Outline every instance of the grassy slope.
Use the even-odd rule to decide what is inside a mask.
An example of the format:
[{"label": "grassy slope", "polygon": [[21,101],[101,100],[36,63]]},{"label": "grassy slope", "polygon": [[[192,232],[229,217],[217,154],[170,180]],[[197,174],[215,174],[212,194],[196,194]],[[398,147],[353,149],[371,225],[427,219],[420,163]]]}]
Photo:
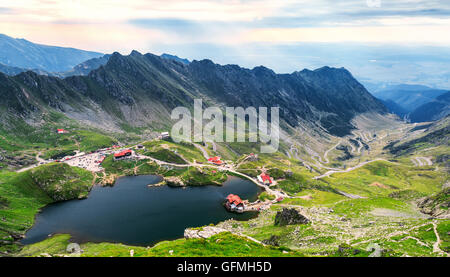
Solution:
[{"label": "grassy slope", "polygon": [[[268,161],[263,155],[258,162],[245,163],[240,166],[240,171],[256,170],[263,166],[270,171],[275,165],[277,169],[294,171],[292,176],[286,176],[278,183],[278,187],[289,193],[293,198],[283,200],[280,204],[273,205],[271,209],[261,214],[258,218],[245,222],[220,223],[220,226],[238,230],[259,240],[269,239],[273,234],[280,237],[280,245],[299,250],[308,255],[357,256],[371,254],[364,249],[372,242],[376,242],[384,249],[383,256],[434,256],[433,247],[436,238],[429,222],[417,210],[412,201],[440,191],[442,185],[449,179],[445,169],[437,169],[433,166],[412,167],[409,162],[393,163],[381,161],[371,163],[347,173],[337,173],[320,180],[310,179],[316,174],[306,170],[296,161],[292,159],[288,160],[277,157]],[[276,211],[287,206],[301,206],[304,211],[315,224],[278,227],[273,224]],[[440,248],[448,249],[449,234],[448,220],[436,220],[442,241]],[[337,247],[350,244],[350,248],[358,249],[354,255],[352,251],[336,251]],[[339,190],[367,198],[353,199],[341,195]],[[403,237],[397,240],[391,235],[397,232],[403,233]],[[382,184],[376,186],[375,182]]]},{"label": "grassy slope", "polygon": [[[395,191],[404,190],[411,190],[425,194],[431,194],[439,191],[441,186],[445,183],[446,174],[440,171],[435,171],[433,167],[412,167],[400,164],[389,163],[384,161],[378,161],[365,165],[365,166],[347,173],[337,173],[323,179],[324,181],[343,191],[350,193],[354,193],[363,196],[386,196]],[[374,185],[375,182],[381,183],[381,186]]]},{"label": "grassy slope", "polygon": [[[27,163],[36,163],[34,157],[39,151],[42,158],[47,159],[52,158],[56,159],[62,156],[71,154],[76,150],[88,152],[101,148],[110,146],[117,143],[117,139],[105,134],[98,130],[90,128],[85,126],[81,126],[76,122],[56,112],[52,112],[44,116],[45,123],[41,126],[33,127],[20,120],[14,120],[10,128],[0,124],[0,150],[6,151],[4,156],[15,158],[25,156]],[[59,128],[64,128],[70,132],[66,134],[57,134],[55,130]],[[6,158],[2,163],[0,160],[0,167],[6,167],[8,163]]]},{"label": "grassy slope", "polygon": [[146,148],[144,152],[145,154],[164,161],[178,163],[182,164],[185,163],[184,161],[176,158],[175,155],[180,155],[189,161],[193,162],[194,160],[200,162],[205,162],[206,160],[203,156],[201,152],[193,145],[189,143],[182,143],[178,144],[170,141],[162,140],[155,140],[142,143]]},{"label": "grassy slope", "polygon": [[[26,230],[32,226],[35,214],[43,207],[51,202],[82,197],[86,197],[92,185],[92,180],[93,176],[90,172],[77,168],[71,167],[65,164],[47,164],[22,173],[4,172],[0,172],[0,194],[6,205],[0,209],[0,235],[4,241],[13,242],[13,236],[19,236],[25,233]],[[0,244],[0,249],[6,250],[15,248],[16,245],[5,244]]]},{"label": "grassy slope", "polygon": [[[172,241],[166,241],[159,243],[153,247],[149,248],[108,243],[87,243],[81,245],[82,251],[82,256],[95,257],[130,257],[130,251],[134,250],[134,257],[168,257],[172,256],[179,257],[210,257],[214,256],[229,257],[249,257],[282,256],[286,257],[299,256],[303,256],[299,252],[279,247],[265,246],[242,237],[225,232],[218,234],[206,239],[180,239]],[[43,253],[47,253],[51,255],[69,255],[64,251],[69,243],[70,235],[56,235],[46,240],[32,245],[24,247],[18,256],[38,256]]]}]

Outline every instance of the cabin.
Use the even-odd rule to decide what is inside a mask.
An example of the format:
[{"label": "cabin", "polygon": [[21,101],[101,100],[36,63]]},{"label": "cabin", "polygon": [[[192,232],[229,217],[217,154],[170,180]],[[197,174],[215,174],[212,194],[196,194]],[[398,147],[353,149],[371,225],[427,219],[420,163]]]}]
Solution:
[{"label": "cabin", "polygon": [[224,205],[227,210],[231,212],[242,213],[244,212],[244,204],[242,200],[238,195],[230,194],[227,197]]},{"label": "cabin", "polygon": [[224,162],[223,162],[219,156],[214,156],[216,157],[212,157],[208,158],[208,162],[209,162],[216,165],[223,165]]},{"label": "cabin", "polygon": [[57,129],[57,133],[60,134],[64,134],[69,133],[67,130],[63,129]]},{"label": "cabin", "polygon": [[273,183],[273,179],[266,173],[263,173],[261,174],[257,177],[259,182],[265,185],[271,185]]},{"label": "cabin", "polygon": [[123,159],[128,157],[132,155],[132,150],[128,149],[122,151],[121,152],[115,153],[114,154],[114,159],[117,160]]},{"label": "cabin", "polygon": [[169,132],[162,132],[159,137],[159,138],[164,140],[165,139],[169,139],[170,137]]},{"label": "cabin", "polygon": [[247,158],[249,161],[258,161],[258,155],[253,153],[250,153]]}]

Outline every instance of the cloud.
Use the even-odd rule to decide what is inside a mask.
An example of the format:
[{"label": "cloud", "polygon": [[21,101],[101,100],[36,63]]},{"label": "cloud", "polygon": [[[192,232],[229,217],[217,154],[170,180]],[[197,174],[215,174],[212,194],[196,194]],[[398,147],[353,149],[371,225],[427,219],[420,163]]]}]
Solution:
[{"label": "cloud", "polygon": [[[305,66],[314,67],[322,65],[348,66],[365,76],[373,75],[386,77],[395,76],[393,69],[404,70],[409,67],[422,74],[425,70],[435,68],[448,73],[435,75],[448,80],[449,73],[445,69],[449,61],[430,59],[420,53],[422,61],[411,63],[404,61],[401,66],[388,63],[381,57],[363,47],[350,47],[352,51],[339,52],[335,45],[396,45],[403,49],[394,52],[399,55],[412,45],[422,47],[430,45],[450,46],[448,31],[450,27],[450,0],[380,0],[379,7],[368,5],[366,0],[172,0],[95,0],[60,1],[46,0],[17,0],[2,2],[0,9],[0,30],[7,30],[9,36],[24,37],[34,42],[80,48],[104,52],[120,51],[125,54],[134,49],[144,52],[169,52],[190,58],[207,58],[226,63],[231,62],[245,65],[262,64],[283,71],[291,71]],[[365,63],[357,66],[347,60],[360,60]],[[389,48],[378,48],[382,52],[394,53]],[[309,49],[298,45],[313,45]],[[399,56],[392,56],[390,60],[397,60]],[[320,51],[315,48],[323,45]],[[427,63],[432,60],[433,67]],[[390,73],[384,75],[383,69]]]},{"label": "cloud", "polygon": [[0,7],[0,14],[9,14],[13,12],[13,9],[4,7]]},{"label": "cloud", "polygon": [[133,25],[144,28],[153,29],[159,29],[164,31],[175,32],[201,32],[204,28],[204,26],[209,22],[172,18],[139,18],[135,19],[132,19],[127,22]]}]

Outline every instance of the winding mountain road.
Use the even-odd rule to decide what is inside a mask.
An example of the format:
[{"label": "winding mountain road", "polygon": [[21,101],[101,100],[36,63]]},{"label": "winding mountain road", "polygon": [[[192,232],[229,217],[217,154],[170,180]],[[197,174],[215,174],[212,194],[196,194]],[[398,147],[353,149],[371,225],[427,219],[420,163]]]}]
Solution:
[{"label": "winding mountain road", "polygon": [[313,179],[318,179],[330,176],[331,174],[338,173],[344,173],[349,172],[353,170],[357,169],[367,164],[377,161],[382,161],[391,162],[382,158],[378,158],[373,160],[363,162],[355,166],[348,168],[344,170],[331,170],[322,175],[313,177]]},{"label": "winding mountain road", "polygon": [[430,157],[413,157],[410,159],[414,165],[415,166],[417,167],[424,166],[428,165],[429,166],[433,165],[433,162],[432,162]]},{"label": "winding mountain road", "polygon": [[323,163],[327,163],[325,164],[329,163],[329,160],[327,156],[329,152],[337,147],[342,141],[343,140],[339,140],[339,142],[335,145],[326,151],[325,151],[324,155],[324,159],[327,161]]},{"label": "winding mountain road", "polygon": [[194,146],[201,151],[205,159],[207,160],[209,159],[209,155],[206,149],[201,146],[201,145],[194,143],[193,144]]},{"label": "winding mountain road", "polygon": [[41,152],[38,152],[35,157],[37,161],[37,163],[24,168],[22,168],[15,171],[19,173],[22,172],[23,172],[36,167],[42,164],[45,164],[49,162],[45,160],[41,158],[40,159]]}]

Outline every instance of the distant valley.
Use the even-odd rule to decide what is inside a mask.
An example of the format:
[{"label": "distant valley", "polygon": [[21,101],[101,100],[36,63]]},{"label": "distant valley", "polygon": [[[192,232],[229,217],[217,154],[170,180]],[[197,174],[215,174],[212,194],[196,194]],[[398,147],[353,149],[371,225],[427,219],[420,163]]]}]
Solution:
[{"label": "distant valley", "polygon": [[388,107],[389,111],[412,122],[422,122],[438,120],[449,114],[449,98],[448,96],[450,91],[441,89],[436,89],[420,85],[405,85],[395,85],[376,90],[372,92],[374,96],[380,99]]}]

